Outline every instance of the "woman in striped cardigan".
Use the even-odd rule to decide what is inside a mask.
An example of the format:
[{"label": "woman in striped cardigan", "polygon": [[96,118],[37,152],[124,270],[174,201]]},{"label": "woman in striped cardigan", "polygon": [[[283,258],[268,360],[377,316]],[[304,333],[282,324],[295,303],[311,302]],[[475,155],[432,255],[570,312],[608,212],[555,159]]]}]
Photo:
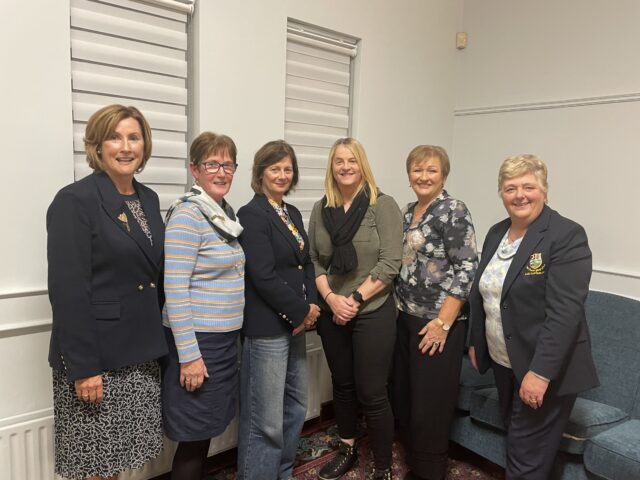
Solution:
[{"label": "woman in striped cardigan", "polygon": [[201,478],[211,438],[222,433],[235,415],[238,385],[238,335],[243,323],[245,257],[237,238],[242,231],[233,211],[224,199],[231,186],[236,167],[236,146],[229,137],[205,131],[193,141],[190,151],[191,171],[195,180],[195,186],[171,206],[167,216],[165,243],[165,285],[166,303],[163,313],[163,321],[170,351],[163,374],[163,415],[165,432],[169,438],[179,443],[173,462],[171,479],[186,479]]}]

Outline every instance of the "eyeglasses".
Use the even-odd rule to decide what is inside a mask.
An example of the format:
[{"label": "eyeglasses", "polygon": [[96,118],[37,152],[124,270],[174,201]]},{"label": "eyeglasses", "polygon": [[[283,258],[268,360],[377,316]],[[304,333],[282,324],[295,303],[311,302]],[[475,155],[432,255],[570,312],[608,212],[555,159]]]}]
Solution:
[{"label": "eyeglasses", "polygon": [[207,173],[213,174],[217,173],[223,167],[224,172],[228,174],[232,174],[236,171],[238,164],[236,163],[224,162],[226,163],[219,163],[215,161],[210,162],[206,162],[201,164],[204,169]]}]

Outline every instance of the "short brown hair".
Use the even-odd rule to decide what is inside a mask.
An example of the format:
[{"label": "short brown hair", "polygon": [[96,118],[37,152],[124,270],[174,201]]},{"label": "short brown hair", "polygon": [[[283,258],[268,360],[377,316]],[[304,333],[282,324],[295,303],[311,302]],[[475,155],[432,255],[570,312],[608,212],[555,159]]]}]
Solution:
[{"label": "short brown hair", "polygon": [[293,148],[285,140],[277,140],[268,142],[257,151],[254,157],[252,172],[251,186],[255,193],[264,194],[262,183],[265,169],[277,163],[286,157],[291,159],[293,171],[293,177],[292,182],[289,188],[285,193],[286,196],[297,184],[299,179],[299,172],[296,155]]},{"label": "short brown hair", "polygon": [[546,165],[543,161],[536,156],[531,154],[524,154],[506,158],[500,167],[498,179],[498,192],[502,192],[502,187],[505,181],[518,177],[527,173],[531,173],[535,175],[541,189],[546,196],[548,193],[548,184],[547,177],[548,173]]},{"label": "short brown hair", "polygon": [[190,161],[194,166],[198,167],[204,159],[211,154],[218,155],[222,155],[227,152],[229,156],[236,164],[237,150],[236,145],[232,139],[226,135],[218,134],[208,131],[204,131],[193,140],[190,149]]},{"label": "short brown hair", "polygon": [[446,179],[450,171],[450,163],[448,155],[446,151],[443,147],[431,145],[419,145],[412,149],[407,158],[406,165],[407,173],[409,173],[414,164],[418,163],[431,158],[438,158],[440,162],[443,178]]},{"label": "short brown hair", "polygon": [[148,123],[142,114],[136,107],[114,104],[103,107],[91,115],[86,126],[84,140],[87,162],[93,170],[104,171],[104,163],[99,152],[101,145],[115,130],[120,122],[125,119],[132,118],[136,120],[140,126],[144,145],[142,162],[137,170],[138,173],[142,171],[151,155],[152,145],[151,130]]}]

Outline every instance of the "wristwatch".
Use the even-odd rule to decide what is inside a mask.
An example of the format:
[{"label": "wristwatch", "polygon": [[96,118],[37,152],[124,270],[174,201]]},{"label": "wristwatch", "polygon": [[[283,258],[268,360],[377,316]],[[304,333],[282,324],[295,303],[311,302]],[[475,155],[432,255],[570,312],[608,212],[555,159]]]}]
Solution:
[{"label": "wristwatch", "polygon": [[362,295],[357,289],[353,291],[351,295],[358,303],[363,304],[364,302],[364,300]]},{"label": "wristwatch", "polygon": [[441,327],[443,331],[449,331],[451,327],[451,325],[444,322],[439,318],[434,319],[436,320]]}]

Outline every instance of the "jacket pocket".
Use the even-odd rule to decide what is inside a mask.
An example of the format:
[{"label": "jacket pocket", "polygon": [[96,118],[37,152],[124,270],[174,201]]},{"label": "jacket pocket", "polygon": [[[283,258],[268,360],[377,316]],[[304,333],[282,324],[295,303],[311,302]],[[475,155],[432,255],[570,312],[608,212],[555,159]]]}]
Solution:
[{"label": "jacket pocket", "polygon": [[92,303],[91,307],[94,318],[98,320],[120,320],[120,315],[121,307],[120,302],[101,302],[99,303]]},{"label": "jacket pocket", "polygon": [[355,242],[369,242],[376,227],[375,220],[371,219],[365,217],[362,221],[358,230],[351,241]]}]

